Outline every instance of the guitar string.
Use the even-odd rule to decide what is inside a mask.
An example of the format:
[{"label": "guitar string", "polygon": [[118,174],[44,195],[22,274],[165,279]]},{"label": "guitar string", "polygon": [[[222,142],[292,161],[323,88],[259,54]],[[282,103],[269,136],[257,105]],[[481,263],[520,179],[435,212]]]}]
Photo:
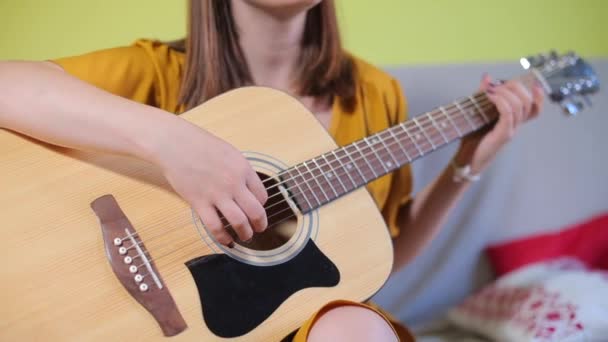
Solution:
[{"label": "guitar string", "polygon": [[[425,129],[434,126],[433,119],[428,116],[434,114],[442,115],[442,111],[439,109],[434,109],[435,110],[415,116],[416,119],[421,118],[417,122]],[[466,109],[475,108],[476,104],[481,106],[483,102],[487,102],[488,98],[483,98],[479,101],[475,100],[475,103],[464,104],[459,102],[466,101],[471,102],[469,96],[455,101],[453,103],[458,103],[458,105],[464,105]],[[412,120],[408,120],[398,124],[404,126],[404,128],[409,129],[418,128],[418,125]],[[460,109],[451,107],[453,108],[447,108],[446,112],[449,114],[454,114],[453,111],[457,114],[461,114],[460,117],[466,116],[466,113],[461,113]],[[470,97],[476,99],[486,94],[484,92],[478,92]],[[265,189],[268,190],[286,183],[286,181],[284,181]],[[315,170],[309,170],[301,172],[302,176],[312,172]],[[271,182],[274,179],[267,179],[261,183]],[[331,152],[329,151],[320,156],[311,159],[315,159]],[[405,132],[401,132],[397,134],[405,134]],[[410,124],[410,128],[406,126]],[[392,127],[398,126],[396,125]]]},{"label": "guitar string", "polygon": [[[163,254],[156,258],[150,258],[149,262],[157,261],[163,258],[184,247],[193,243],[200,242],[200,240],[196,240],[191,242],[171,252]],[[279,221],[268,226],[267,229],[275,226],[297,215],[292,215]],[[269,219],[291,209],[292,208],[288,207],[268,217]],[[489,109],[486,108],[488,104],[493,105],[492,103],[484,103],[482,109]],[[147,263],[143,263],[135,266],[139,267],[138,268],[145,265]],[[391,156],[387,149],[386,154],[387,154],[385,157]],[[432,137],[433,138],[440,137],[440,133]],[[139,245],[144,241],[140,240],[136,243]],[[185,221],[189,224],[192,223],[190,219]],[[228,228],[232,225],[228,224],[223,228]],[[148,243],[153,239],[146,239],[146,243]],[[163,235],[165,235],[171,231],[165,231]],[[275,205],[282,202],[286,202],[286,200],[281,201],[275,204]],[[427,144],[431,145],[431,138]],[[315,188],[320,188],[320,187],[315,185]],[[377,151],[383,153],[385,151]],[[149,255],[149,252],[144,254]],[[366,175],[366,179],[367,177],[369,175]],[[148,249],[146,248],[146,253]],[[180,226],[179,228],[184,227]],[[430,151],[426,153],[430,153]],[[170,230],[174,230],[174,228]],[[367,153],[370,154],[372,153]],[[361,170],[364,171],[366,170]]]},{"label": "guitar string", "polygon": [[[158,234],[146,239],[146,243],[148,243],[171,232],[173,230],[183,227],[184,223],[188,224],[192,223],[190,218],[186,219],[182,219],[183,222],[168,221],[175,227],[169,230],[165,230]],[[424,140],[420,141],[420,146],[426,149],[434,145],[430,142],[440,137],[442,133],[437,133],[439,134],[432,135],[430,140]],[[363,159],[366,155],[370,156],[375,153],[371,146],[367,148],[373,151],[363,154],[359,159]],[[320,190],[322,186],[315,184],[319,182],[314,182],[310,188],[313,189]],[[273,204],[267,207],[266,209],[287,202],[284,200]],[[287,208],[267,217],[269,218],[278,215],[285,211],[291,208]],[[324,177],[321,173],[319,176],[315,176],[314,177],[306,180],[309,182],[316,179]],[[393,157],[388,150],[386,152],[382,150],[375,152],[388,153],[384,157]],[[160,221],[160,224],[155,224],[154,227],[163,226],[166,224]],[[399,142],[395,141],[386,145],[389,146],[397,144]],[[343,173],[338,173],[339,176],[347,175],[348,171]],[[231,228],[231,224],[227,224],[223,229]],[[147,227],[146,231],[157,230],[150,227]],[[304,195],[304,193],[299,193],[292,191],[295,195],[301,194]],[[492,103],[486,103],[482,104],[486,110],[485,106]],[[483,124],[486,122],[484,120],[479,124]],[[481,119],[481,116],[476,116],[476,118]],[[295,183],[298,185],[305,184],[303,183]],[[129,249],[133,248],[135,246],[129,246]],[[141,241],[137,243],[141,245]],[[370,169],[369,169],[372,173],[374,172]],[[424,144],[429,146],[422,145]],[[462,114],[463,116],[466,114]],[[367,178],[367,174],[365,178]],[[307,183],[309,186],[311,185]]]},{"label": "guitar string", "polygon": [[[467,97],[463,97],[452,102],[452,109],[448,109],[451,111],[455,105],[453,104],[463,105],[462,101],[470,102],[466,105],[468,108],[472,107],[470,103],[473,102],[473,106],[476,104],[480,104],[475,100],[471,101],[471,99],[476,99],[487,94],[483,91],[479,91]],[[532,79],[537,79],[536,75],[531,72],[527,72],[514,78],[515,79],[523,80],[527,77],[532,77]],[[434,109],[429,112],[421,114],[415,117],[421,117],[425,118],[429,115],[435,113],[439,115],[441,111],[439,106],[438,108]],[[263,181],[262,180],[262,184],[266,184],[266,182],[271,182],[273,179],[270,178]],[[553,71],[548,73],[547,73],[545,77],[550,76],[557,71]],[[412,119],[399,124],[411,124]],[[487,97],[482,99],[482,101],[486,101],[489,99]],[[415,122],[412,127],[405,127],[410,128],[416,127]],[[275,187],[279,185],[283,183],[278,183],[280,184],[275,184]],[[309,173],[306,171],[301,174]],[[456,109],[457,113],[459,111],[457,107]],[[266,188],[267,191],[272,188]],[[428,123],[429,121],[424,122]]]},{"label": "guitar string", "polygon": [[[310,169],[312,170],[307,174],[312,174],[313,178],[308,178],[304,177],[305,172],[301,172],[301,175],[304,182],[298,182],[293,178],[287,179],[294,181],[294,186],[300,188],[305,188],[300,185],[307,184],[311,190],[316,189],[317,191],[322,188],[316,184],[318,180],[324,178],[324,176],[321,168],[315,167]],[[342,162],[346,158],[350,161],[359,161],[373,155],[376,152],[372,147],[367,145],[360,149],[366,153],[361,153],[359,157],[355,158],[350,158],[347,156],[339,157],[333,160],[334,161]],[[421,140],[417,143],[419,147],[426,149],[433,146],[432,141],[442,137],[441,132],[431,135],[431,140]],[[387,142],[386,147],[401,147],[397,145],[401,142],[393,138],[394,142]],[[427,118],[428,121],[424,121],[424,124],[431,123],[428,125],[423,125],[423,128],[427,128],[435,125],[432,120],[433,119]],[[295,189],[290,189],[293,196],[301,195],[306,196],[306,190],[302,192],[296,192]],[[394,135],[398,138],[405,138],[408,134],[405,132],[399,132]],[[285,202],[285,200],[270,205],[263,208],[267,210],[277,205],[279,205]],[[154,225],[154,227],[148,227],[148,231],[152,230],[158,226],[166,224],[162,221]],[[461,112],[460,117],[455,116],[453,119],[460,119],[467,115]],[[159,236],[154,234],[154,236],[145,240],[151,241],[157,238]],[[479,115],[475,115],[469,119],[475,120],[477,118],[483,118]],[[279,192],[274,195],[270,196],[269,199],[283,194]],[[338,173],[337,176],[340,177],[345,175],[349,172],[342,173]],[[485,103],[479,103],[480,106],[485,106],[489,104],[486,100]],[[405,153],[409,163],[413,160],[408,156],[408,154],[404,152]],[[468,107],[463,107],[463,109],[469,109],[475,107],[472,105]],[[314,175],[314,171],[318,171],[322,173],[318,175]],[[326,166],[333,168],[330,161]],[[223,228],[229,228],[231,225],[227,225]],[[422,120],[419,120],[419,123],[423,124]],[[186,220],[187,223],[191,220]],[[220,217],[224,220],[226,218]],[[392,158],[391,154],[388,155]],[[465,118],[464,122],[467,122]],[[379,145],[377,143],[373,145]],[[172,224],[176,224],[173,221]],[[313,188],[310,183],[314,186]],[[482,124],[486,122],[484,121]]]}]

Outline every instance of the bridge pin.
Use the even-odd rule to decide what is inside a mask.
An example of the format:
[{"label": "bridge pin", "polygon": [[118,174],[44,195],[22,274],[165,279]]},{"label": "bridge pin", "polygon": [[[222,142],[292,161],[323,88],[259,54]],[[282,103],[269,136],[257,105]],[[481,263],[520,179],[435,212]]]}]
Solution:
[{"label": "bridge pin", "polygon": [[143,283],[139,285],[139,290],[142,292],[146,292],[148,289],[149,288],[147,284]]}]

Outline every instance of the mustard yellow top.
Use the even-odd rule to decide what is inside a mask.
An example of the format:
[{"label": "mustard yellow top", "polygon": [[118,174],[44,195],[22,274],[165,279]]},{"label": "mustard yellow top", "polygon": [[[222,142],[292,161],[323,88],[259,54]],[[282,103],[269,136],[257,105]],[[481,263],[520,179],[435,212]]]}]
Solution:
[{"label": "mustard yellow top", "polygon": [[[182,74],[184,69],[185,55],[160,42],[148,40],[138,40],[133,45],[94,52],[79,56],[57,59],[53,61],[61,66],[69,73],[78,78],[117,95],[142,103],[154,106],[176,114],[183,112],[184,108],[177,103]],[[406,103],[399,83],[383,71],[355,57],[355,63],[357,70],[356,106],[353,112],[346,112],[334,101],[329,132],[340,146],[342,146],[406,120]],[[398,234],[397,215],[399,207],[409,199],[412,184],[410,167],[406,167],[371,182],[367,187],[382,212],[393,237]]]}]

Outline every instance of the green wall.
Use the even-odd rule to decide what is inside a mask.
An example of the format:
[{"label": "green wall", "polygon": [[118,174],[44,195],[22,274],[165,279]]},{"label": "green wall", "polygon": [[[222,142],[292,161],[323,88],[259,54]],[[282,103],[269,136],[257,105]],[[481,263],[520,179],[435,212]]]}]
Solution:
[{"label": "green wall", "polygon": [[[572,49],[587,57],[608,57],[608,0],[424,0],[339,0],[338,4],[344,40],[351,51],[377,64],[402,64],[509,60],[555,47],[559,50]],[[150,37],[170,40],[184,34],[185,0],[0,0],[0,59],[42,59],[75,54],[87,51],[129,43],[139,37]]]}]

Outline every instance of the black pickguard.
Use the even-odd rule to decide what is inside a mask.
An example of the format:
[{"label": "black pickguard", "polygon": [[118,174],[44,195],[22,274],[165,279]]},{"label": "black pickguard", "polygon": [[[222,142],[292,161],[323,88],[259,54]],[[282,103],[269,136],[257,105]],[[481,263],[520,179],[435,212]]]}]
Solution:
[{"label": "black pickguard", "polygon": [[311,287],[331,287],[337,285],[340,280],[340,273],[336,266],[318,248],[313,241],[309,240],[307,244],[299,254],[287,262],[273,266],[254,266],[237,261],[224,254],[217,254],[200,257],[186,263],[193,276],[200,295],[204,320],[208,328],[218,336],[226,338],[241,336],[251,331],[259,325],[267,318],[290,296],[299,290]]}]

